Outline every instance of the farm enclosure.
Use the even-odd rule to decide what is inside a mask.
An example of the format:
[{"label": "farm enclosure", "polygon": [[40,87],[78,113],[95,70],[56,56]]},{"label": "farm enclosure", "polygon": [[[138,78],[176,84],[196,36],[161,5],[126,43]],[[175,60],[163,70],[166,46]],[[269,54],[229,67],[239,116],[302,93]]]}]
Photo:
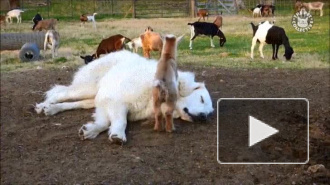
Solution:
[{"label": "farm enclosure", "polygon": [[[156,32],[189,35],[188,22],[195,22],[197,18],[141,19],[114,19],[110,17],[98,20],[98,31],[93,31],[91,23],[81,27],[77,19],[60,21],[58,27],[61,37],[61,44],[58,58],[52,60],[48,52],[42,53],[43,57],[40,61],[32,63],[21,63],[17,58],[17,52],[1,51],[1,148],[1,184],[155,184],[314,184],[325,184],[329,182],[330,125],[329,120],[330,108],[329,39],[329,10],[327,7],[324,17],[315,16],[315,23],[311,32],[303,33],[295,31],[291,24],[291,15],[279,15],[276,19],[276,25],[284,27],[296,54],[292,61],[285,63],[283,59],[271,61],[271,46],[265,46],[265,59],[260,59],[256,51],[255,60],[249,60],[252,32],[249,23],[252,21],[256,23],[270,18],[260,18],[254,19],[249,15],[224,16],[223,31],[227,38],[227,42],[224,47],[219,48],[218,39],[214,38],[216,48],[210,48],[208,37],[196,38],[193,51],[189,50],[189,36],[179,46],[179,69],[192,71],[196,73],[198,81],[204,81],[210,92],[214,107],[218,98],[225,97],[301,97],[308,98],[311,104],[310,121],[310,162],[306,165],[219,165],[216,161],[216,118],[215,114],[207,123],[192,123],[176,120],[177,132],[172,134],[156,133],[152,130],[152,125],[147,122],[130,123],[127,132],[128,142],[125,146],[111,145],[105,132],[94,140],[81,141],[78,136],[78,130],[82,124],[92,120],[93,110],[81,110],[69,111],[53,116],[37,115],[33,110],[33,105],[43,99],[43,93],[54,84],[69,84],[75,71],[84,63],[78,56],[93,53],[99,42],[105,37],[120,33],[133,39],[145,30],[145,26],[152,26]],[[29,22],[25,21],[21,25],[13,24],[2,27],[1,32],[32,32],[29,14],[23,14]],[[322,163],[327,170],[310,174],[306,172],[309,166]],[[284,55],[282,46],[278,55]],[[158,57],[157,53],[152,53],[154,58]],[[214,18],[210,17],[209,22]]]}]

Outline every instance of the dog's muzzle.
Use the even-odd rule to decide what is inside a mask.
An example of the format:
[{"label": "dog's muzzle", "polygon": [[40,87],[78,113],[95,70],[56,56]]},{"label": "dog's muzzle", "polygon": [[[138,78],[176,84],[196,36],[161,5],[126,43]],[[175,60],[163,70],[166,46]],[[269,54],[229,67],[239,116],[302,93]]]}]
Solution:
[{"label": "dog's muzzle", "polygon": [[213,114],[211,113],[207,114],[202,112],[197,115],[192,114],[190,113],[188,108],[184,107],[186,108],[183,109],[185,113],[191,117],[194,122],[197,121],[203,121],[203,122],[207,121],[207,119]]}]

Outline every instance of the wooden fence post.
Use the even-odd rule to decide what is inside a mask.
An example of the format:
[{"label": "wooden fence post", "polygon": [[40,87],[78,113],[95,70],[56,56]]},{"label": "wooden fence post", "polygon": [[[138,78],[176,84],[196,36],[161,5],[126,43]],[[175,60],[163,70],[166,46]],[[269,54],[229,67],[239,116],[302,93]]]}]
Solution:
[{"label": "wooden fence post", "polygon": [[190,13],[191,17],[194,18],[195,16],[195,0],[191,0],[190,3],[191,8]]},{"label": "wooden fence post", "polygon": [[136,18],[136,14],[135,5],[135,1],[137,0],[132,0],[132,18]]}]

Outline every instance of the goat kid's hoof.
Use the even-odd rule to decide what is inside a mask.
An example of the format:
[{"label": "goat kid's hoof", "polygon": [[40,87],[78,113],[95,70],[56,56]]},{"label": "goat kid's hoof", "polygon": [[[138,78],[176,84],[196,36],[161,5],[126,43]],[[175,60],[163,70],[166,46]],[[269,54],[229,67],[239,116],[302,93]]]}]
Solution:
[{"label": "goat kid's hoof", "polygon": [[161,126],[157,126],[159,127],[155,126],[154,128],[154,132],[155,131],[161,132],[163,130]]}]

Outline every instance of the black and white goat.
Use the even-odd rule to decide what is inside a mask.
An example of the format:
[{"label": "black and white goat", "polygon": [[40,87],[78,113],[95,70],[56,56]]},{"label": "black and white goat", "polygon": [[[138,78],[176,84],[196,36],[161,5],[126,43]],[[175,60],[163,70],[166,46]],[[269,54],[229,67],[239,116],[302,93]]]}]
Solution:
[{"label": "black and white goat", "polygon": [[292,47],[290,45],[288,37],[287,37],[283,28],[279,27],[269,23],[269,21],[266,21],[256,26],[252,23],[251,23],[254,35],[252,40],[251,53],[251,57],[253,60],[254,52],[254,48],[258,40],[260,42],[259,49],[259,50],[261,58],[264,58],[263,52],[263,48],[266,43],[268,44],[272,44],[273,52],[272,59],[274,60],[278,58],[277,53],[278,55],[278,52],[279,46],[283,44],[285,48],[285,53],[284,55],[287,60],[290,60],[294,52]]},{"label": "black and white goat", "polygon": [[192,41],[199,35],[205,35],[210,37],[210,39],[211,47],[215,47],[213,43],[213,38],[215,35],[219,37],[220,39],[220,45],[221,47],[225,44],[226,40],[226,39],[223,33],[218,27],[217,25],[213,23],[203,22],[195,22],[193,23],[189,23],[187,24],[191,26],[190,31],[191,29],[191,35],[189,47],[192,49]]},{"label": "black and white goat", "polygon": [[33,19],[32,20],[34,24],[32,28],[33,31],[37,25],[39,21],[43,20],[42,16],[38,13],[33,17]]}]

